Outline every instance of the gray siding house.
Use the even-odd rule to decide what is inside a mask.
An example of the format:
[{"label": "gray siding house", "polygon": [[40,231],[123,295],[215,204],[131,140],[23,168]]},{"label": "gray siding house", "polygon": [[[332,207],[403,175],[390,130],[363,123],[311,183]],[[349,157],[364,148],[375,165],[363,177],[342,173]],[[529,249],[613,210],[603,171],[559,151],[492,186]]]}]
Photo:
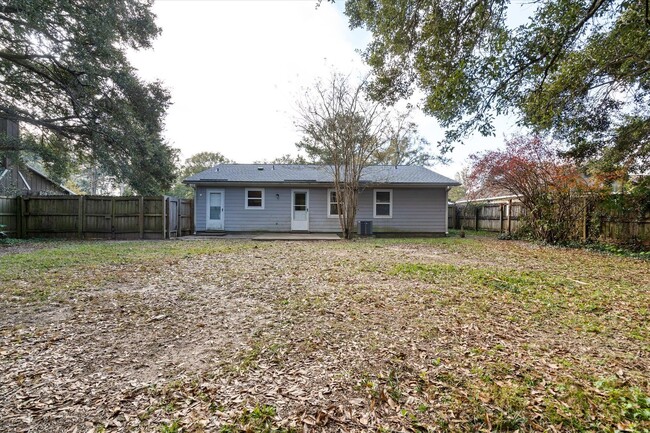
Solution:
[{"label": "gray siding house", "polygon": [[[223,164],[189,177],[183,181],[195,189],[195,225],[197,233],[214,231],[237,232],[341,232],[334,189],[332,167],[315,165],[241,164]],[[459,183],[423,167],[409,166],[369,166],[362,171],[357,221],[372,221],[374,233],[404,233],[445,234],[447,230],[447,194],[450,187]]]}]

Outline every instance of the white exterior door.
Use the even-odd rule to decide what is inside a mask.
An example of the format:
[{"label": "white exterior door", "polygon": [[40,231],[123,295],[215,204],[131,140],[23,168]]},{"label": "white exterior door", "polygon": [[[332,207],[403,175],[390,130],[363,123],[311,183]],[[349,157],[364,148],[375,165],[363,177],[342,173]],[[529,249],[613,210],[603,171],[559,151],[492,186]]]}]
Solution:
[{"label": "white exterior door", "polygon": [[207,190],[207,203],[206,210],[207,208],[206,223],[206,230],[224,230],[224,198],[225,194],[224,190]]},{"label": "white exterior door", "polygon": [[292,190],[292,202],[291,225],[291,230],[298,231],[309,231],[309,194],[308,190]]}]

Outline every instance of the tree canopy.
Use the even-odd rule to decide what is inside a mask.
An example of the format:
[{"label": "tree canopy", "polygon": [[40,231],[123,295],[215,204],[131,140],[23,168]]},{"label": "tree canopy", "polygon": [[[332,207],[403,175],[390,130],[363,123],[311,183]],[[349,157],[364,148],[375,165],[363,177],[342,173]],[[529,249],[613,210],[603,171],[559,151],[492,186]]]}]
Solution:
[{"label": "tree canopy", "polygon": [[179,180],[182,180],[190,176],[201,172],[220,164],[234,163],[219,152],[211,152],[203,151],[195,154],[185,160],[184,164],[180,167],[179,174]]},{"label": "tree canopy", "polygon": [[189,198],[193,196],[192,188],[182,183],[184,179],[190,176],[201,172],[220,164],[224,164],[235,163],[218,152],[213,152],[203,151],[195,154],[186,159],[183,164],[179,165],[176,169],[177,179],[173,186],[165,193],[168,195]]},{"label": "tree canopy", "polygon": [[314,162],[308,160],[303,156],[299,154],[294,156],[294,155],[287,153],[275,158],[268,160],[262,160],[256,161],[253,163],[264,164],[278,164],[282,165],[282,164],[286,165],[299,164],[310,164]]},{"label": "tree canopy", "polygon": [[396,114],[391,120],[391,124],[388,134],[388,142],[387,146],[378,149],[372,157],[372,164],[397,165],[418,165],[422,166],[431,165],[437,162],[446,163],[446,158],[438,154],[434,154],[431,150],[431,145],[428,140],[420,135],[417,124],[411,120],[411,109],[404,112]]},{"label": "tree canopy", "polygon": [[352,27],[364,27],[372,33],[372,39],[363,55],[373,71],[372,96],[381,100],[392,101],[411,96],[416,87],[425,93],[424,110],[438,119],[447,130],[444,148],[448,149],[475,130],[485,135],[494,134],[494,117],[501,114],[516,114],[521,124],[541,133],[549,133],[569,145],[568,154],[601,170],[624,169],[629,172],[643,172],[650,164],[650,26],[647,20],[647,3],[639,0],[532,0],[526,4],[532,12],[527,23],[510,27],[506,18],[514,2],[507,0],[346,0],[346,11]]},{"label": "tree canopy", "polygon": [[146,82],[140,79],[126,57],[127,50],[149,48],[160,30],[155,23],[150,0],[7,0],[0,5],[0,116],[20,123],[22,130],[20,140],[9,140],[0,136],[0,153],[34,152],[42,158],[45,164],[63,164],[73,162],[92,162],[142,194],[157,193],[169,186],[174,178],[173,165],[177,152],[162,139],[163,119],[171,97],[159,82]]}]

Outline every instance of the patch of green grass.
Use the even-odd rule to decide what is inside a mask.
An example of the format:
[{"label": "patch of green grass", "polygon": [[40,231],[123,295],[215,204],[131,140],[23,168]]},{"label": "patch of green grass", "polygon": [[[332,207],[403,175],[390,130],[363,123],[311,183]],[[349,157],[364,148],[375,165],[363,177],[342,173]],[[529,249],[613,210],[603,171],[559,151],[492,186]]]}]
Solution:
[{"label": "patch of green grass", "polygon": [[645,251],[620,245],[610,244],[594,243],[596,244],[588,244],[584,246],[586,249],[603,253],[606,253],[618,256],[648,260],[650,260],[650,250],[647,250],[647,246]]},{"label": "patch of green grass", "polygon": [[246,247],[246,244],[229,244],[206,242],[194,242],[190,243],[167,241],[135,241],[121,242],[99,241],[90,241],[86,242],[61,242],[53,243],[52,247],[24,253],[10,254],[0,257],[0,281],[8,281],[12,279],[35,276],[42,272],[57,269],[63,269],[76,266],[111,265],[120,265],[141,263],[152,260],[170,260],[176,262],[180,259],[200,255],[234,252]]},{"label": "patch of green grass", "polygon": [[[42,240],[38,239],[28,239],[8,238],[10,237],[4,238],[0,237],[0,249],[4,246],[13,246],[18,245],[33,244],[39,242],[43,242]],[[0,228],[0,232],[2,230],[1,226]]]},{"label": "patch of green grass", "polygon": [[261,357],[265,356],[268,361],[279,362],[281,361],[280,357],[287,347],[285,344],[268,342],[262,339],[255,339],[250,344],[250,348],[245,350],[237,355],[236,362],[225,365],[227,371],[234,373],[241,374],[256,368]]},{"label": "patch of green grass", "polygon": [[459,274],[463,271],[460,267],[448,264],[428,264],[406,263],[395,265],[388,273],[390,275],[405,275],[429,282],[436,282],[445,277],[454,276]]},{"label": "patch of green grass", "polygon": [[623,386],[616,378],[610,377],[597,380],[594,384],[597,389],[603,392],[608,399],[608,403],[610,411],[616,414],[620,414],[621,418],[633,423],[635,426],[640,425],[650,428],[650,395],[646,394],[638,388]]},{"label": "patch of green grass", "polygon": [[510,270],[498,270],[446,264],[432,264],[402,263],[395,266],[389,271],[389,275],[405,276],[432,283],[444,283],[453,280],[460,284],[464,284],[470,290],[472,286],[501,291],[510,292],[515,294],[546,291],[556,289],[571,288],[575,286],[570,280],[549,275],[548,273],[527,271],[521,272]]},{"label": "patch of green grass", "polygon": [[[95,285],[121,278],[119,273],[110,271],[119,268],[120,272],[156,273],[165,268],[178,265],[184,259],[202,255],[225,254],[241,251],[251,247],[251,243],[230,243],[175,241],[93,241],[71,242],[53,241],[48,247],[32,251],[0,256],[0,283],[4,283],[4,289],[17,296],[27,296],[34,300],[44,300],[56,291],[73,289],[89,285]],[[28,287],[18,282],[29,283]]]},{"label": "patch of green grass", "polygon": [[[507,314],[502,319],[517,323],[531,322],[546,323],[551,320],[559,327],[589,334],[614,335],[620,332],[629,338],[643,342],[650,342],[650,332],[647,327],[639,324],[646,323],[649,317],[646,310],[638,305],[647,305],[647,285],[640,285],[617,277],[618,273],[612,275],[613,280],[589,278],[587,282],[565,277],[563,273],[550,270],[521,270],[496,267],[492,268],[444,263],[397,263],[385,273],[391,276],[422,281],[441,289],[435,293],[419,293],[421,305],[427,305],[432,299],[439,308],[453,308],[458,314],[478,316],[492,314],[495,309]],[[562,270],[574,274],[581,267],[569,267],[565,264]],[[508,312],[498,308],[507,304]],[[412,295],[404,291],[405,298]]]},{"label": "patch of green grass", "polygon": [[[363,240],[359,242],[366,242],[371,243],[377,246],[406,245],[418,245],[436,247],[443,249],[456,250],[462,250],[466,249],[473,250],[478,250],[482,249],[480,241],[486,237],[482,235],[477,235],[475,236],[469,236],[465,238],[453,237],[430,237],[420,238],[416,237],[412,238],[379,238]],[[493,238],[496,236],[490,236]]]},{"label": "patch of green grass", "polygon": [[164,424],[160,426],[160,432],[163,433],[176,433],[180,432],[180,426],[177,420],[173,420],[172,422],[168,424]]},{"label": "patch of green grass", "polygon": [[244,409],[240,415],[232,422],[222,426],[219,430],[220,433],[248,432],[255,433],[292,433],[294,430],[276,426],[276,420],[277,412],[275,407],[268,405],[258,405],[251,409]]}]

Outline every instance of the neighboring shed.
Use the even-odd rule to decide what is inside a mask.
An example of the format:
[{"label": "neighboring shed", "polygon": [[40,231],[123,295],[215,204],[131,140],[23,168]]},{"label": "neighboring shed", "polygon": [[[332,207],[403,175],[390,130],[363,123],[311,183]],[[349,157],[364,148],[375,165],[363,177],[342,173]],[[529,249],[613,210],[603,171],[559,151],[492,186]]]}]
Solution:
[{"label": "neighboring shed", "polygon": [[[298,231],[321,232],[340,232],[340,228],[331,167],[318,165],[236,164],[222,164],[183,180],[195,188],[195,225],[197,232],[223,231],[230,232],[253,232],[262,231],[279,232]],[[459,183],[423,167],[411,166],[368,166],[362,172],[357,220],[372,222],[374,232],[397,233],[445,234],[447,230],[447,198],[448,188]]]},{"label": "neighboring shed", "polygon": [[[32,195],[65,195],[73,194],[75,193],[59,184],[35,168],[25,164],[18,165],[13,163],[7,156],[0,158],[0,195],[5,196]],[[0,119],[0,134],[5,134],[11,137],[19,138],[19,129],[17,123],[6,119]]]}]

